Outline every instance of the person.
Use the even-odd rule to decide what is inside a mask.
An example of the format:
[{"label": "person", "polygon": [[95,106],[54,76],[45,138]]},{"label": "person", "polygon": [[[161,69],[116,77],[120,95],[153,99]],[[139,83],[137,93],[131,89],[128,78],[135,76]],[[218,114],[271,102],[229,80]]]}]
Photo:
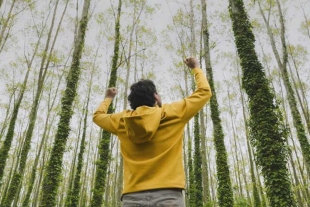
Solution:
[{"label": "person", "polygon": [[185,174],[182,155],[184,127],[189,121],[208,101],[212,96],[210,87],[206,77],[199,65],[198,59],[190,57],[183,61],[191,69],[196,81],[196,90],[189,96],[182,100],[167,104],[163,104],[154,84],[152,80],[141,80],[133,84],[130,88],[130,92],[128,99],[132,110],[125,110],[119,113],[107,114],[108,107],[117,93],[117,88],[111,88],[107,89],[105,98],[93,115],[93,120],[98,126],[111,133],[116,135],[120,141],[120,147],[123,160],[124,179],[122,197],[122,207],[145,206],[177,206],[184,207],[185,205],[182,191],[185,189]]}]

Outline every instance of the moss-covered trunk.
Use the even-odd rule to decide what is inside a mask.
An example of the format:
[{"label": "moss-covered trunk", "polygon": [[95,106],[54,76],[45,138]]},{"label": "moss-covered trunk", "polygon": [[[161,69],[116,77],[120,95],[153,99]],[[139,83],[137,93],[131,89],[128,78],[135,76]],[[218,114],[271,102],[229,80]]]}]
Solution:
[{"label": "moss-covered trunk", "polygon": [[305,161],[306,167],[308,174],[310,174],[310,146],[301,116],[301,115],[298,109],[294,91],[291,83],[290,76],[288,72],[287,67],[288,56],[285,35],[285,27],[284,18],[280,2],[276,0],[276,4],[278,8],[280,25],[280,32],[282,51],[282,59],[276,47],[276,44],[272,30],[270,27],[269,23],[263,13],[261,6],[259,2],[260,10],[267,28],[269,37],[273,51],[277,61],[279,69],[280,69],[285,88],[287,93],[288,101],[291,111],[290,109],[293,119],[293,123],[296,130],[298,140],[299,140],[303,156]]},{"label": "moss-covered trunk", "polygon": [[29,149],[30,151],[31,140],[35,125],[40,99],[43,89],[44,81],[45,81],[48,68],[48,63],[46,66],[45,63],[50,43],[51,35],[53,30],[56,13],[59,0],[58,0],[55,5],[54,13],[50,29],[47,40],[46,45],[41,62],[41,65],[38,78],[37,89],[33,103],[31,109],[29,117],[29,124],[26,133],[26,135],[22,150],[20,159],[18,160],[19,164],[17,169],[14,173],[13,178],[10,185],[8,196],[2,206],[10,206],[14,199],[17,194],[17,191],[22,181],[28,155]]},{"label": "moss-covered trunk", "polygon": [[194,118],[194,145],[195,150],[194,153],[194,167],[195,187],[195,197],[194,195],[195,201],[195,206],[198,207],[202,207],[203,205],[203,200],[202,195],[203,197],[202,178],[202,166],[201,149],[200,130],[199,117],[199,113],[197,113]]},{"label": "moss-covered trunk", "polygon": [[78,206],[80,189],[80,182],[82,169],[83,163],[83,157],[85,149],[85,142],[87,125],[88,107],[89,100],[89,96],[88,94],[88,99],[85,107],[83,111],[84,111],[83,131],[80,146],[80,150],[78,156],[78,162],[76,168],[76,172],[74,178],[73,184],[73,188],[70,189],[66,202],[65,206],[68,207],[73,207]]},{"label": "moss-covered trunk", "polygon": [[209,36],[207,24],[206,5],[205,0],[202,0],[202,17],[203,19],[202,32],[204,44],[204,50],[206,66],[206,70],[210,86],[212,90],[212,97],[210,101],[211,113],[211,117],[213,125],[213,131],[214,141],[216,153],[216,160],[218,183],[218,200],[219,206],[224,207],[229,207],[233,206],[233,193],[231,183],[229,168],[227,158],[227,153],[224,141],[224,135],[218,107],[216,92],[214,84],[213,74],[212,69],[210,57],[209,40]]},{"label": "moss-covered trunk", "polygon": [[[242,105],[242,113],[244,121],[247,149],[249,159],[250,167],[251,180],[253,191],[252,189],[253,203],[253,207],[264,207],[264,206],[261,201],[259,194],[256,178],[254,170],[254,164],[255,164],[252,156],[252,152],[250,142],[250,137],[248,128],[247,123],[247,115],[246,111],[244,94],[241,90],[242,90],[241,81],[241,77],[239,67],[237,68],[238,86],[239,88],[241,92],[240,95],[240,97]],[[239,60],[238,63],[239,65]]]},{"label": "moss-covered trunk", "polygon": [[275,103],[275,97],[270,88],[261,64],[258,59],[254,44],[255,40],[247,14],[242,0],[229,0],[229,10],[233,26],[233,30],[238,54],[241,60],[241,64],[243,71],[242,85],[246,92],[249,99],[250,119],[249,124],[253,143],[256,149],[256,156],[258,164],[262,167],[262,171],[267,189],[267,194],[271,206],[275,207],[286,206],[295,206],[295,202],[292,193],[288,170],[286,164],[286,140],[285,135],[281,126],[278,109]]},{"label": "moss-covered trunk", "polygon": [[[107,170],[110,159],[110,142],[111,134],[107,131],[103,130],[101,140],[99,146],[99,157],[96,163],[97,165],[95,182],[93,192],[93,196],[91,202],[91,207],[100,207],[103,202],[103,196],[105,188],[106,182],[105,184],[106,178]],[[115,24],[115,33],[114,54],[112,60],[112,66],[109,81],[108,87],[116,87],[117,74],[119,54],[120,36],[120,18],[121,14],[122,0],[119,0],[117,18]],[[113,103],[111,103],[108,109],[108,113],[114,113]]]},{"label": "moss-covered trunk", "polygon": [[[78,206],[80,197],[81,187],[81,176],[83,164],[83,159],[85,148],[85,144],[87,125],[87,117],[89,116],[88,112],[88,108],[92,86],[94,73],[95,67],[93,67],[91,72],[91,76],[90,78],[88,92],[85,106],[83,110],[84,114],[83,127],[82,138],[80,144],[80,148],[78,156],[78,161],[75,172],[76,172],[74,178],[73,184],[73,188],[71,189],[70,189],[66,202],[66,207],[73,207]],[[98,53],[98,48],[96,53],[95,60],[97,59]]]},{"label": "moss-covered trunk", "polygon": [[78,34],[75,44],[71,66],[67,79],[67,85],[63,96],[61,101],[62,107],[61,105],[60,119],[59,121],[55,139],[51,154],[44,178],[43,183],[41,206],[56,206],[56,200],[57,192],[61,178],[62,166],[62,161],[67,139],[70,131],[70,122],[72,115],[72,105],[75,97],[80,76],[80,61],[82,54],[84,45],[84,41],[89,17],[88,15],[90,3],[90,0],[85,0],[84,3],[82,15],[80,22]]},{"label": "moss-covered trunk", "polygon": [[28,69],[25,76],[19,95],[13,109],[12,115],[10,120],[9,125],[5,139],[3,144],[1,148],[0,149],[0,184],[1,186],[1,181],[3,177],[4,173],[4,170],[6,165],[6,161],[8,157],[8,153],[11,147],[12,142],[14,133],[15,125],[16,123],[19,110],[24,94],[28,79],[30,71],[30,69]]}]

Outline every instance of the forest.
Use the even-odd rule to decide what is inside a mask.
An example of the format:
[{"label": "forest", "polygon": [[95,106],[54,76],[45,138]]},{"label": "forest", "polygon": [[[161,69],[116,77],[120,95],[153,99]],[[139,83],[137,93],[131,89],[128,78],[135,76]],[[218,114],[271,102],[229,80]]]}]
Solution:
[{"label": "forest", "polygon": [[150,79],[154,81],[164,103],[170,103],[186,97],[193,92],[195,85],[189,69],[183,62],[184,58],[192,56],[197,58],[210,84],[213,96],[203,108],[185,127],[183,142],[183,161],[187,180],[185,198],[186,206],[197,207],[310,207],[310,109],[308,103],[310,96],[310,0],[164,0],[150,1],[144,0],[0,0],[0,207],[20,206],[113,207],[120,206],[123,181],[123,164],[117,137],[101,129],[92,120],[93,113],[104,98],[107,87],[117,87],[118,93],[109,109],[110,113],[130,109],[127,97],[130,85],[141,79]]}]

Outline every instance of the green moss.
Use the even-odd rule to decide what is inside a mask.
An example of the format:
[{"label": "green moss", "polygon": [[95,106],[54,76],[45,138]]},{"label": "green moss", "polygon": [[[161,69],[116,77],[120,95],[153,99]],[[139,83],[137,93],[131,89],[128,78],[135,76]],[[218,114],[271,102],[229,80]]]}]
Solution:
[{"label": "green moss", "polygon": [[[110,141],[111,133],[107,132],[108,131],[103,130],[101,140],[99,146],[99,157],[96,164],[97,164],[95,184],[93,191],[93,196],[91,202],[91,207],[98,207],[102,206],[104,192],[106,183],[105,184],[106,178],[108,165],[111,158],[110,151]],[[115,38],[116,38],[114,46],[114,55],[112,59],[112,67],[108,87],[115,87],[117,79],[117,73],[118,65],[117,67],[119,56],[120,34],[120,19],[122,2],[123,1],[119,0],[118,9],[118,15],[115,26]],[[114,113],[113,103],[111,103],[108,109],[108,113]]]},{"label": "green moss", "polygon": [[198,207],[202,207],[203,205],[203,196],[202,177],[202,163],[200,142],[201,142],[200,136],[199,123],[199,113],[197,113],[194,118],[194,141],[195,145],[194,158],[194,167],[195,187],[195,206]]},{"label": "green moss", "polygon": [[213,77],[212,68],[207,68],[207,74],[209,81],[210,86],[212,90],[212,97],[210,101],[211,114],[211,118],[213,123],[214,131],[213,130],[214,141],[216,152],[216,162],[218,182],[218,190],[217,192],[218,196],[218,200],[219,206],[226,207],[232,207],[234,202],[233,199],[233,194],[231,182],[230,177],[230,173],[227,158],[227,153],[224,141],[224,135],[222,126],[220,116],[215,87]]},{"label": "green moss", "polygon": [[278,108],[275,102],[275,97],[270,88],[261,64],[258,60],[254,44],[255,40],[248,17],[245,11],[244,5],[242,0],[229,0],[229,10],[233,25],[233,30],[238,53],[243,71],[242,85],[248,96],[249,100],[250,118],[249,123],[252,142],[256,151],[256,157],[257,163],[261,166],[267,190],[267,194],[271,206],[276,207],[286,206],[288,207],[296,205],[291,190],[291,185],[288,174],[288,170],[286,166],[286,149],[285,145],[286,139],[280,121],[281,116],[278,115]]},{"label": "green moss", "polygon": [[72,104],[75,97],[80,76],[80,61],[82,54],[84,43],[85,36],[88,20],[89,1],[85,1],[83,12],[84,16],[82,18],[80,22],[80,26],[76,46],[74,49],[71,67],[67,79],[67,85],[63,96],[61,102],[60,122],[59,121],[54,144],[44,178],[43,182],[41,206],[45,206],[48,207],[52,206],[56,206],[56,202],[57,192],[61,179],[62,165],[63,155],[65,150],[66,144],[67,139],[70,132],[70,122],[72,115]]},{"label": "green moss", "polygon": [[67,207],[73,207],[78,206],[79,202],[80,184],[81,175],[83,164],[83,157],[85,149],[85,142],[86,134],[87,122],[88,110],[89,94],[86,106],[86,111],[84,108],[85,113],[84,117],[84,121],[83,132],[80,146],[80,150],[78,156],[78,163],[76,169],[76,173],[74,179],[74,185],[72,189],[70,189],[65,205]]}]

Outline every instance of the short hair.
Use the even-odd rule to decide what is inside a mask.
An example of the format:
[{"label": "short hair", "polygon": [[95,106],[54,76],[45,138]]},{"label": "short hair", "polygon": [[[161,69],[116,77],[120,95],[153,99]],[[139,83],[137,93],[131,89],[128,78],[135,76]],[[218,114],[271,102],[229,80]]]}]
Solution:
[{"label": "short hair", "polygon": [[157,92],[155,84],[154,85],[153,81],[146,79],[142,79],[137,82],[131,85],[130,89],[130,93],[128,97],[128,100],[132,109],[135,110],[137,107],[145,105],[146,106],[153,107],[155,104],[156,100],[154,94],[157,94]]}]

